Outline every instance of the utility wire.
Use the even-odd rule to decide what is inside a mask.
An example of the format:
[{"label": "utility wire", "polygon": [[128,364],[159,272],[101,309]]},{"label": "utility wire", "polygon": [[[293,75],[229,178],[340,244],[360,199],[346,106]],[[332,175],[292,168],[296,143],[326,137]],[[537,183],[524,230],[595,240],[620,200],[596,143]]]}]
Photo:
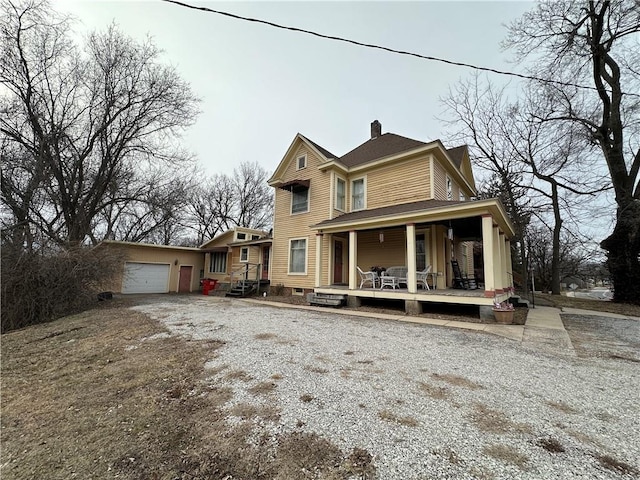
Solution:
[{"label": "utility wire", "polygon": [[[191,9],[208,12],[240,20],[267,25],[275,28],[302,33],[322,38],[369,48],[381,50],[393,53],[456,66],[502,75],[509,76],[551,84],[574,87],[580,89],[592,90],[597,91],[595,87],[582,85],[574,83],[548,79],[512,72],[460,62],[445,59],[387,47],[320,33],[296,27],[287,26],[261,19],[246,17],[231,13],[193,5],[177,0],[161,0],[165,2],[174,4]],[[631,93],[625,93],[623,94],[634,96],[640,96],[640,95]]]}]

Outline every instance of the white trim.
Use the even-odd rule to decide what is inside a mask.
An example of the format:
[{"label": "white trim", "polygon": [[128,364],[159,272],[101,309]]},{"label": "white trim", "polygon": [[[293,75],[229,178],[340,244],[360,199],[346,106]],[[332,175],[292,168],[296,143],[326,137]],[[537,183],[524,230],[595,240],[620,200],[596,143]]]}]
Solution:
[{"label": "white trim", "polygon": [[453,199],[453,181],[447,172],[446,174],[445,172],[445,193],[448,201],[452,201]]},{"label": "white trim", "polygon": [[[288,249],[287,272],[288,275],[296,276],[300,276],[307,275],[308,267],[308,257],[309,241],[308,237],[295,237],[293,238],[289,238],[288,243]],[[305,247],[304,260],[305,258],[304,272],[290,272],[291,264],[291,254],[292,242],[297,240],[305,240]]]},{"label": "white trim", "polygon": [[[367,207],[367,175],[355,178],[350,181],[350,196],[349,194],[350,202],[350,211],[356,211],[365,210]],[[353,204],[353,184],[361,179],[363,182],[363,204],[362,208],[354,209]]]},{"label": "white trim", "polygon": [[430,163],[430,199],[435,199],[435,185],[434,164],[434,155],[430,155],[430,159],[429,157]]}]

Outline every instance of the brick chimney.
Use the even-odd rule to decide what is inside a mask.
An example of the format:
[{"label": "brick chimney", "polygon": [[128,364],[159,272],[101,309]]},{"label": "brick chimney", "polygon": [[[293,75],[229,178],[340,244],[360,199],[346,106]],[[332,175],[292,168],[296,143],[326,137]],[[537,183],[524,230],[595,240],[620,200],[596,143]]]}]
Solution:
[{"label": "brick chimney", "polygon": [[381,124],[378,120],[374,120],[371,124],[371,139],[374,139],[381,136],[381,128],[382,128]]}]

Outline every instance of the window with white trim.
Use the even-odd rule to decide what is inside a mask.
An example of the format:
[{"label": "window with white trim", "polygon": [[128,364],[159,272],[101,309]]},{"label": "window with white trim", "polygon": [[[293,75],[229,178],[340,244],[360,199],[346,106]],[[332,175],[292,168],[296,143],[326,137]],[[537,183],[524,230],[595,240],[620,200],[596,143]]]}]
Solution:
[{"label": "window with white trim", "polygon": [[253,240],[257,240],[261,238],[260,237],[259,235],[252,234],[254,235],[251,235],[251,239]]},{"label": "window with white trim", "polygon": [[246,238],[246,233],[238,232],[236,234],[236,239],[239,240],[245,240]]},{"label": "window with white trim", "polygon": [[364,209],[366,207],[365,202],[365,178],[354,180],[351,182],[352,200],[351,209],[352,211]]},{"label": "window with white trim", "polygon": [[241,247],[240,254],[240,261],[243,262],[248,262],[249,253],[248,251],[248,247]]},{"label": "window with white trim", "polygon": [[453,187],[451,178],[447,175],[446,178],[446,186],[447,196],[447,200],[453,200]]},{"label": "window with white trim", "polygon": [[301,239],[290,239],[289,266],[289,274],[295,274],[306,273],[307,242],[306,237]]},{"label": "window with white trim", "polygon": [[226,273],[227,256],[227,252],[212,252],[210,260],[210,273]]},{"label": "window with white trim", "polygon": [[423,271],[429,263],[429,240],[428,231],[416,234],[416,271]]},{"label": "window with white trim", "polygon": [[460,201],[465,201],[467,200],[465,195],[461,189],[460,192],[459,197]]},{"label": "window with white trim", "polygon": [[344,179],[340,178],[336,178],[336,199],[335,208],[342,211],[345,211],[346,205],[346,183]]},{"label": "window with white trim", "polygon": [[306,155],[303,155],[297,158],[296,169],[299,170],[306,168],[307,164],[307,159]]},{"label": "window with white trim", "polygon": [[309,189],[306,187],[297,185],[292,187],[291,193],[292,195],[292,200],[291,213],[302,213],[308,211]]}]

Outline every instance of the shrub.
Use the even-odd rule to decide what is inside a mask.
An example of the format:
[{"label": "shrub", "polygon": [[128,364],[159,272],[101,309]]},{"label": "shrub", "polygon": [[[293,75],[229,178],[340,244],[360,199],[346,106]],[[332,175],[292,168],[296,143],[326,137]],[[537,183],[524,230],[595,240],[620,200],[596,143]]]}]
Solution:
[{"label": "shrub", "polygon": [[120,255],[102,248],[79,247],[69,248],[51,248],[31,251],[7,242],[2,245],[1,258],[2,281],[1,286],[1,304],[2,312],[1,329],[3,333],[8,331],[54,320],[58,318],[90,308],[97,303],[97,293],[106,289],[113,284],[113,277],[122,264]]}]

